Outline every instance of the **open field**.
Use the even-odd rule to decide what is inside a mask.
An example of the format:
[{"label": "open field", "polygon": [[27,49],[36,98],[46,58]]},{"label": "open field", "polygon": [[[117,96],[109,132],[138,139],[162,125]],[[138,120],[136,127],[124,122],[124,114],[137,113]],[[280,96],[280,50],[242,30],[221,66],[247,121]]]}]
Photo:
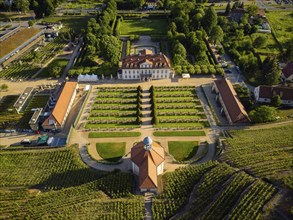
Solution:
[{"label": "open field", "polygon": [[96,143],[96,149],[98,153],[103,159],[113,162],[119,161],[125,154],[126,142],[116,142],[114,143]]},{"label": "open field", "polygon": [[142,134],[139,132],[90,132],[88,136],[90,138],[102,138],[117,137],[117,138],[120,137],[138,137]]},{"label": "open field", "polygon": [[168,143],[169,153],[173,156],[175,160],[180,161],[185,161],[191,159],[196,153],[198,149],[198,142],[196,141],[169,141]]},{"label": "open field", "polygon": [[[218,162],[211,162],[197,166],[190,166],[176,170],[171,173],[167,173],[162,177],[165,184],[164,192],[153,199],[153,209],[152,211],[154,220],[164,219],[168,219],[175,214],[178,213],[174,219],[211,219],[220,220],[229,214],[229,219],[256,219],[263,218],[262,208],[277,191],[272,185],[264,182],[259,179],[255,181],[254,178],[244,172],[238,172],[230,166],[224,163],[218,164]],[[192,188],[194,190],[191,195]]]},{"label": "open field", "polygon": [[118,88],[102,87],[104,88],[99,88],[95,99],[92,105],[92,108],[89,117],[87,118],[88,122],[84,127],[88,129],[111,128],[117,127],[123,128],[135,128],[140,126],[141,108],[141,91],[136,87],[116,87]]},{"label": "open field", "polygon": [[292,11],[269,11],[266,15],[267,18],[271,26],[271,27],[275,34],[277,39],[284,49],[285,49],[289,48],[289,45],[292,44],[292,34],[293,30],[292,25],[293,14]]},{"label": "open field", "polygon": [[120,35],[166,35],[167,31],[168,23],[166,19],[156,19],[148,18],[146,19],[125,19],[121,24],[119,32],[120,32]]},{"label": "open field", "polygon": [[168,132],[162,131],[155,131],[153,134],[154,136],[163,137],[181,136],[205,136],[205,132],[203,131],[166,131]]},{"label": "open field", "polygon": [[197,96],[195,91],[195,87],[191,86],[174,87],[170,86],[163,86],[157,87],[151,87],[151,93],[152,109],[153,121],[156,128],[176,128],[201,129],[208,126],[208,122],[205,114],[201,105],[200,101]]},{"label": "open field", "polygon": [[270,180],[278,183],[282,183],[293,190],[293,178],[292,163],[293,157],[292,153],[293,147],[293,125],[289,126],[279,127],[268,129],[236,131],[231,132],[232,138],[227,139],[227,144],[224,155],[222,155],[222,159],[240,168],[248,171],[259,177],[264,177]]},{"label": "open field", "polygon": [[6,55],[15,49],[20,46],[32,37],[36,35],[36,34],[40,32],[40,30],[31,28],[26,28],[21,30],[15,34],[11,36],[5,40],[1,42],[0,43],[0,49],[1,47],[0,54],[0,58],[4,57]]},{"label": "open field", "polygon": [[42,21],[45,22],[50,22],[54,23],[61,22],[64,26],[73,30],[78,33],[80,33],[82,29],[86,29],[87,23],[89,19],[93,17],[94,16],[58,16],[54,16],[52,17],[48,17],[43,19]]}]

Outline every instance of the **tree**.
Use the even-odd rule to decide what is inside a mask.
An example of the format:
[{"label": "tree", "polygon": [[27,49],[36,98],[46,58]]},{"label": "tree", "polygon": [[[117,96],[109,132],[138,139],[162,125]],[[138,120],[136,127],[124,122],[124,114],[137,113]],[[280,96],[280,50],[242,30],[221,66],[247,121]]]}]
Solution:
[{"label": "tree", "polygon": [[51,71],[51,76],[56,78],[60,78],[61,75],[62,67],[58,65],[56,66],[54,66]]},{"label": "tree", "polygon": [[248,6],[247,6],[246,10],[249,15],[251,16],[255,16],[258,12],[258,6],[256,5],[250,5]]},{"label": "tree", "polygon": [[231,11],[231,6],[230,1],[229,1],[226,7],[225,14],[227,16],[229,16]]},{"label": "tree", "polygon": [[213,41],[214,45],[218,42],[221,42],[223,40],[224,34],[222,28],[220,26],[216,25],[216,27],[215,25],[211,31],[211,34],[210,39]]},{"label": "tree", "polygon": [[263,36],[259,36],[254,40],[253,45],[255,48],[262,48],[266,46],[267,42],[267,37]]},{"label": "tree", "polygon": [[29,11],[29,7],[30,3],[29,0],[14,0],[14,3],[17,9],[24,13],[27,13],[25,12]]},{"label": "tree", "polygon": [[275,107],[272,107],[264,105],[252,110],[249,114],[249,116],[252,122],[255,123],[261,123],[270,122],[276,120],[277,115],[277,111]]},{"label": "tree", "polygon": [[264,84],[266,85],[270,85],[277,84],[279,81],[281,75],[281,71],[278,67],[277,60],[275,57],[267,57],[264,61],[262,66],[261,77],[260,81]]},{"label": "tree", "polygon": [[120,43],[119,39],[114,36],[105,35],[103,36],[102,36],[100,41],[101,55],[104,55],[105,59],[114,64],[118,62],[119,61],[120,51],[120,47],[121,43]]},{"label": "tree", "polygon": [[1,90],[3,91],[7,91],[8,89],[8,85],[6,84],[2,84],[0,87]]},{"label": "tree", "polygon": [[274,107],[279,107],[280,106],[282,102],[280,96],[278,95],[276,95],[272,97],[271,101],[271,105]]},{"label": "tree", "polygon": [[217,24],[217,15],[215,10],[211,5],[205,12],[205,14],[202,19],[202,23],[201,21],[202,26],[208,35],[210,35],[210,33],[213,27],[215,27]]}]

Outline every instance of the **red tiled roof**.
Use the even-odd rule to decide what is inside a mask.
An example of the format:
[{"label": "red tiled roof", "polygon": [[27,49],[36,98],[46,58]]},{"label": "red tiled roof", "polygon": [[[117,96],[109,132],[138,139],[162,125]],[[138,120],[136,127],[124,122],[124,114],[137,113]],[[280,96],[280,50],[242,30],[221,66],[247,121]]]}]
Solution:
[{"label": "red tiled roof", "polygon": [[130,55],[123,59],[122,64],[122,68],[125,69],[139,69],[141,64],[146,62],[152,65],[151,69],[152,68],[171,68],[170,62],[168,58],[165,55],[161,54],[150,54],[147,52],[144,53],[131,55]]},{"label": "red tiled roof", "polygon": [[291,62],[287,63],[287,64],[282,71],[284,76],[287,78],[291,76],[293,73],[293,62]]},{"label": "red tiled roof", "polygon": [[293,102],[293,88],[291,87],[273,86],[269,86],[261,85],[263,86],[259,86],[259,97],[262,98],[267,98],[271,99],[273,96],[278,95],[280,96],[281,100],[292,100]]},{"label": "red tiled roof", "polygon": [[68,108],[72,97],[75,90],[77,86],[77,82],[66,82],[64,86],[56,104],[51,114],[43,123],[44,126],[49,125],[49,119],[52,119],[56,121],[57,123],[57,125],[61,126],[62,123]]},{"label": "red tiled roof", "polygon": [[152,147],[149,151],[144,148],[144,143],[142,142],[138,142],[131,150],[131,159],[139,168],[139,187],[142,188],[156,188],[157,186],[157,173],[156,169],[163,161],[164,163],[164,150],[158,143],[154,142],[152,143]]},{"label": "red tiled roof", "polygon": [[231,119],[233,123],[249,121],[248,115],[238,97],[236,92],[233,87],[230,81],[224,78],[225,79],[217,80],[214,82],[217,87],[221,96],[225,106]]}]

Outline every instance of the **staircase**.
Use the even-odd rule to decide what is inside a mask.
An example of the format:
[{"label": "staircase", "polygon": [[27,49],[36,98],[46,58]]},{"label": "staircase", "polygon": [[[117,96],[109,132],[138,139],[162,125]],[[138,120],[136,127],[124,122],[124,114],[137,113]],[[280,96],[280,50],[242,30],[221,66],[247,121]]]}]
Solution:
[{"label": "staircase", "polygon": [[148,89],[144,90],[143,89],[142,96],[142,121],[141,128],[144,129],[148,129],[153,127],[152,124],[151,108],[151,104],[150,93]]}]

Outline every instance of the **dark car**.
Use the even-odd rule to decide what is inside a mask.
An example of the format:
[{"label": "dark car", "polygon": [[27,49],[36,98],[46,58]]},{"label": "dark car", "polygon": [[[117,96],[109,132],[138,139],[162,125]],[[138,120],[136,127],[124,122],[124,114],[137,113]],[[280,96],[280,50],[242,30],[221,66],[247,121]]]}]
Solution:
[{"label": "dark car", "polygon": [[232,71],[228,69],[225,69],[225,73],[232,73]]}]

